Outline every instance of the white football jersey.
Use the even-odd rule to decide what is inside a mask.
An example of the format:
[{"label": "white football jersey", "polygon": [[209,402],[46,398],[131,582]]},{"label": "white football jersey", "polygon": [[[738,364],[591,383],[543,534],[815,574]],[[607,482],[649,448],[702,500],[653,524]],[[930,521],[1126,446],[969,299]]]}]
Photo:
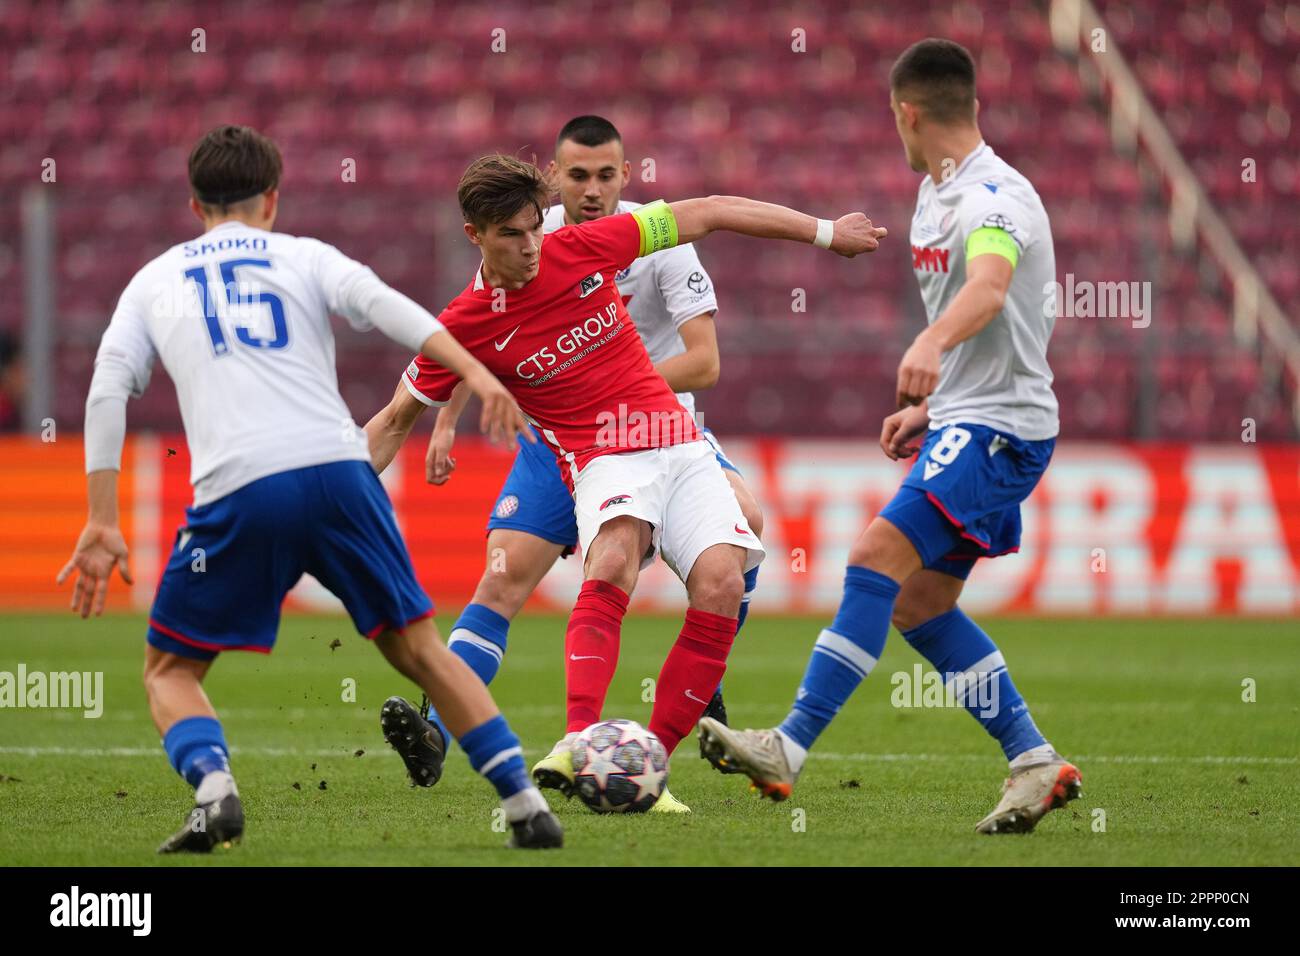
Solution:
[{"label": "white football jersey", "polygon": [[1049,219],[1038,195],[1028,180],[982,143],[962,163],[951,178],[937,186],[927,174],[920,186],[911,231],[913,264],[930,324],[937,320],[966,281],[965,244],[970,233],[987,225],[1005,230],[1018,244],[1019,256],[1002,311],[984,329],[942,355],[940,381],[928,404],[932,429],[956,422],[983,424],[1031,441],[1052,438],[1059,433],[1058,404],[1052,389],[1053,375],[1045,355],[1054,324],[1054,309],[1044,307],[1056,280],[1054,251]]},{"label": "white football jersey", "polygon": [[370,460],[365,433],[356,425],[338,390],[330,312],[344,315],[358,330],[370,327],[367,320],[340,307],[349,282],[372,274],[369,269],[319,240],[263,231],[237,222],[224,222],[197,239],[174,246],[138,271],[123,293],[99,348],[99,357],[111,355],[131,370],[133,395],[138,397],[148,384],[154,359],[159,357],[175,385],[190,452],[195,507],[214,501],[257,479],[278,472],[343,460]]},{"label": "white football jersey", "polygon": [[[687,243],[634,260],[628,268],[616,274],[615,281],[624,303],[653,363],[657,364],[687,349],[677,330],[688,321],[708,312],[716,312],[717,304],[712,281],[700,262],[692,244]],[[549,209],[544,218],[544,231],[549,233],[565,225],[563,204],[557,204]],[[683,406],[693,417],[696,412],[693,393],[686,392],[676,395]],[[617,212],[626,213],[639,208],[641,204],[628,201],[620,201]]]}]

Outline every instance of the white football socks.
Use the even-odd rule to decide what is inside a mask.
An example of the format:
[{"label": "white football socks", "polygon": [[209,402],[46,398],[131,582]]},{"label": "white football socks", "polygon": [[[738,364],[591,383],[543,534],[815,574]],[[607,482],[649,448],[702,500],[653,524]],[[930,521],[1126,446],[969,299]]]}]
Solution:
[{"label": "white football socks", "polygon": [[1020,754],[1010,762],[1010,770],[1014,772],[1029,767],[1049,763],[1058,757],[1050,743],[1045,743]]},{"label": "white football socks", "polygon": [[549,805],[537,787],[530,786],[502,800],[502,806],[506,813],[507,822],[517,822],[528,818],[541,811],[549,811]]},{"label": "white football socks", "polygon": [[238,791],[232,774],[227,771],[211,771],[203,777],[195,792],[195,802],[199,805],[205,805],[232,795],[238,796]]},{"label": "white football socks", "polygon": [[777,730],[775,733],[781,744],[787,763],[792,774],[797,777],[800,773],[808,754],[808,750]]}]

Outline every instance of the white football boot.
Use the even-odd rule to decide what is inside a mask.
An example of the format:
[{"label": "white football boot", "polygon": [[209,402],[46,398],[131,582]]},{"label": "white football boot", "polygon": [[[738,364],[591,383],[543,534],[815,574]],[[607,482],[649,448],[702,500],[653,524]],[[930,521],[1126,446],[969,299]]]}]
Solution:
[{"label": "white football boot", "polygon": [[1081,796],[1081,777],[1077,768],[1056,754],[1049,761],[1020,769],[1014,772],[1005,780],[1001,799],[995,808],[975,826],[976,832],[986,834],[1027,833],[1033,830],[1039,820],[1051,810],[1063,807],[1069,801]]},{"label": "white football boot", "polygon": [[734,730],[714,719],[705,717],[699,723],[701,754],[717,769],[723,772],[743,772],[749,777],[755,789],[776,802],[789,798],[797,776],[789,767],[779,733],[775,730]]}]

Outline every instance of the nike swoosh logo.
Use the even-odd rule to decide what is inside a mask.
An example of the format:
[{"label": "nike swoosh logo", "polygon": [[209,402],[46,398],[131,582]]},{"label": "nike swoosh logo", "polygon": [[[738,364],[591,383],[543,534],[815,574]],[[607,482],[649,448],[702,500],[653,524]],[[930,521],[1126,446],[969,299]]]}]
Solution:
[{"label": "nike swoosh logo", "polygon": [[593,660],[605,661],[605,658],[598,656],[591,655],[589,656],[579,656],[571,653],[569,657],[570,661]]},{"label": "nike swoosh logo", "polygon": [[502,351],[509,343],[521,326],[517,326],[502,342],[494,342],[495,348],[498,352]]},{"label": "nike swoosh logo", "polygon": [[691,689],[686,689],[685,694],[688,698],[705,705],[708,706],[708,701],[702,700],[692,694]]},{"label": "nike swoosh logo", "polygon": [[734,527],[735,532],[742,535],[748,535],[749,532],[741,528],[737,523]]}]

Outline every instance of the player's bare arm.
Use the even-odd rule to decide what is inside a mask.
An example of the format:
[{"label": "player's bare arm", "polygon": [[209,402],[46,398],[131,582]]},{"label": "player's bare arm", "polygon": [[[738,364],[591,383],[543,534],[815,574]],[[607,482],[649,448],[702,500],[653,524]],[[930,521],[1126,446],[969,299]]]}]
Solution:
[{"label": "player's bare arm", "polygon": [[720,354],[717,340],[716,327],[712,312],[707,312],[693,318],[682,324],[678,331],[686,350],[661,361],[655,367],[674,392],[686,392],[711,388],[717,383],[720,373]]},{"label": "player's bare arm", "polygon": [[534,440],[527,422],[512,396],[500,382],[449,333],[444,330],[435,333],[427,339],[420,353],[425,357],[436,362],[460,377],[469,392],[477,396],[482,403],[481,430],[495,443],[512,442],[517,434],[524,434],[530,440]]},{"label": "player's bare arm", "polygon": [[[508,443],[519,433],[534,441],[527,423],[514,399],[500,382],[447,332],[443,330],[431,335],[420,351],[423,356],[436,362],[461,377],[466,395],[473,394],[479,396],[483,407],[480,423],[481,430],[495,443]],[[427,405],[415,398],[400,380],[389,403],[365,425],[373,465],[380,474],[390,464]]]},{"label": "player's bare arm", "polygon": [[115,567],[128,585],[135,583],[129,567],[128,548],[119,526],[117,486],[119,471],[104,469],[88,474],[89,513],[87,522],[77,541],[73,554],[56,579],[61,586],[75,569],[77,575],[70,607],[85,619],[92,614],[99,616],[104,610],[109,580]]},{"label": "player's bare arm", "polygon": [[471,394],[463,383],[458,383],[453,390],[447,404],[439,409],[431,435],[425,459],[426,481],[434,485],[446,484],[457,464],[450,454],[454,443],[457,425]]},{"label": "player's bare arm", "polygon": [[366,433],[372,464],[377,473],[382,473],[388,466],[409,435],[412,428],[428,406],[413,397],[400,379],[390,402],[370,419],[364,427]]},{"label": "player's bare arm", "polygon": [[719,230],[734,232],[758,238],[782,239],[821,245],[840,255],[851,258],[862,253],[874,251],[887,233],[886,228],[873,226],[871,220],[859,212],[845,215],[832,223],[783,206],[735,196],[711,196],[669,203],[668,207],[676,221],[676,243],[693,242]]},{"label": "player's bare arm", "polygon": [[901,360],[898,371],[896,396],[899,406],[916,405],[933,393],[938,383],[942,354],[980,332],[1002,311],[1014,269],[1013,261],[998,253],[986,253],[967,260],[967,280],[949,306],[939,318],[918,335]]},{"label": "player's bare arm", "polygon": [[139,310],[133,307],[129,286],[101,344],[87,400],[84,423],[88,494],[88,518],[70,559],[55,579],[61,586],[75,570],[77,575],[70,607],[84,618],[103,613],[109,581],[115,566],[126,583],[133,584],[125,539],[119,527],[118,479],[126,429],[126,405],[130,395],[142,393],[147,385],[153,352],[149,341],[147,328]]}]

